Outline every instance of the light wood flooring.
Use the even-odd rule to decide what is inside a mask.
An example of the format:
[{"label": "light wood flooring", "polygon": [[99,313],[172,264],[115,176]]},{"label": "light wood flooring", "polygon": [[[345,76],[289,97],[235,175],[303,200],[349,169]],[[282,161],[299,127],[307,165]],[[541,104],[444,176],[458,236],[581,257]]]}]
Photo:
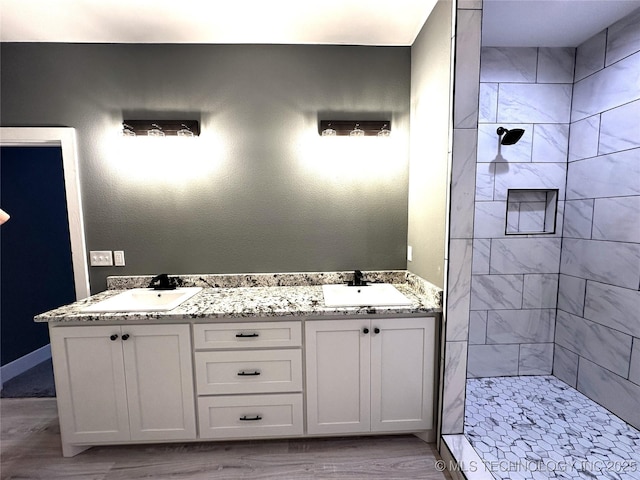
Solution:
[{"label": "light wood flooring", "polygon": [[437,480],[450,479],[449,475],[436,470],[435,462],[440,459],[434,445],[427,444],[412,435],[323,439],[273,440],[130,446],[95,447],[72,458],[62,458],[56,404],[54,398],[35,398],[31,399],[1,399],[0,404],[0,476],[3,480],[24,479],[68,480],[163,479],[185,480],[234,479],[342,479],[361,480],[378,479]]}]

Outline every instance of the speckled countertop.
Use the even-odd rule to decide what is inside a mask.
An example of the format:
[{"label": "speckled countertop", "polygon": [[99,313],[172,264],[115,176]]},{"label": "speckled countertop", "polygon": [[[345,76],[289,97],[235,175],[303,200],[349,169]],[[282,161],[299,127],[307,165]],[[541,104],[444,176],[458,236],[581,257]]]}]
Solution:
[{"label": "speckled countertop", "polygon": [[152,276],[131,276],[109,277],[107,281],[108,290],[71,304],[37,315],[34,320],[38,322],[115,322],[120,321],[151,322],[183,322],[205,320],[263,319],[312,318],[333,318],[347,316],[412,316],[438,313],[442,312],[442,290],[411,273],[404,271],[378,271],[374,272],[363,272],[365,281],[391,283],[414,303],[410,306],[378,307],[327,307],[324,303],[322,285],[344,283],[353,278],[353,272],[291,273],[220,275],[188,275],[170,276],[180,286],[186,287],[195,286],[203,287],[202,291],[172,310],[161,312],[92,313],[80,311],[85,307],[114,295],[126,289],[148,286]]}]

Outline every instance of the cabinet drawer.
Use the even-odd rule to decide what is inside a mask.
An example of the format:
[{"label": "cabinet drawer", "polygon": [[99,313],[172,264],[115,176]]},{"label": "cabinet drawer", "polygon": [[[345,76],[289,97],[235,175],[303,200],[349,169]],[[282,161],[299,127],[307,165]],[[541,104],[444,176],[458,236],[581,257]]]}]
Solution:
[{"label": "cabinet drawer", "polygon": [[288,350],[271,350],[212,352],[195,352],[197,391],[199,395],[218,394],[293,392],[302,391],[302,356],[300,348]]},{"label": "cabinet drawer", "polygon": [[223,349],[268,348],[293,347],[301,345],[301,322],[257,322],[253,323],[232,323],[194,324],[194,344],[196,349]]},{"label": "cabinet drawer", "polygon": [[200,438],[204,439],[215,438],[233,438],[266,437],[284,435],[290,436],[303,434],[302,394],[252,395],[235,396],[201,397],[198,400]]}]

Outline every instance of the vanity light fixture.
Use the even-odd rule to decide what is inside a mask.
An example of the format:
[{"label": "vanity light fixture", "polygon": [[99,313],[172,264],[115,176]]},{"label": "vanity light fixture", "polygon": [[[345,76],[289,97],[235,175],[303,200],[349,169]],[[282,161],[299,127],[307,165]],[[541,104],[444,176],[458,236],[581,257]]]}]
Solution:
[{"label": "vanity light fixture", "polygon": [[139,136],[162,137],[169,136],[190,137],[199,136],[200,133],[199,122],[195,120],[123,120],[123,126],[122,135],[128,137]]},{"label": "vanity light fixture", "polygon": [[377,121],[325,120],[320,120],[318,127],[318,133],[322,136],[351,136],[355,137],[370,136],[375,136],[386,137],[390,135],[391,131],[391,122],[388,120]]}]

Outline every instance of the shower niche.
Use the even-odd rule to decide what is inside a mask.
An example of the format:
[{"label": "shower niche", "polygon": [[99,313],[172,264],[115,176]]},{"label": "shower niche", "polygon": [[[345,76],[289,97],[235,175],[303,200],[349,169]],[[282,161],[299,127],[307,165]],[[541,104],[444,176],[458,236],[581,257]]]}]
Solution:
[{"label": "shower niche", "polygon": [[524,235],[555,234],[558,200],[558,189],[508,189],[505,235]]}]

